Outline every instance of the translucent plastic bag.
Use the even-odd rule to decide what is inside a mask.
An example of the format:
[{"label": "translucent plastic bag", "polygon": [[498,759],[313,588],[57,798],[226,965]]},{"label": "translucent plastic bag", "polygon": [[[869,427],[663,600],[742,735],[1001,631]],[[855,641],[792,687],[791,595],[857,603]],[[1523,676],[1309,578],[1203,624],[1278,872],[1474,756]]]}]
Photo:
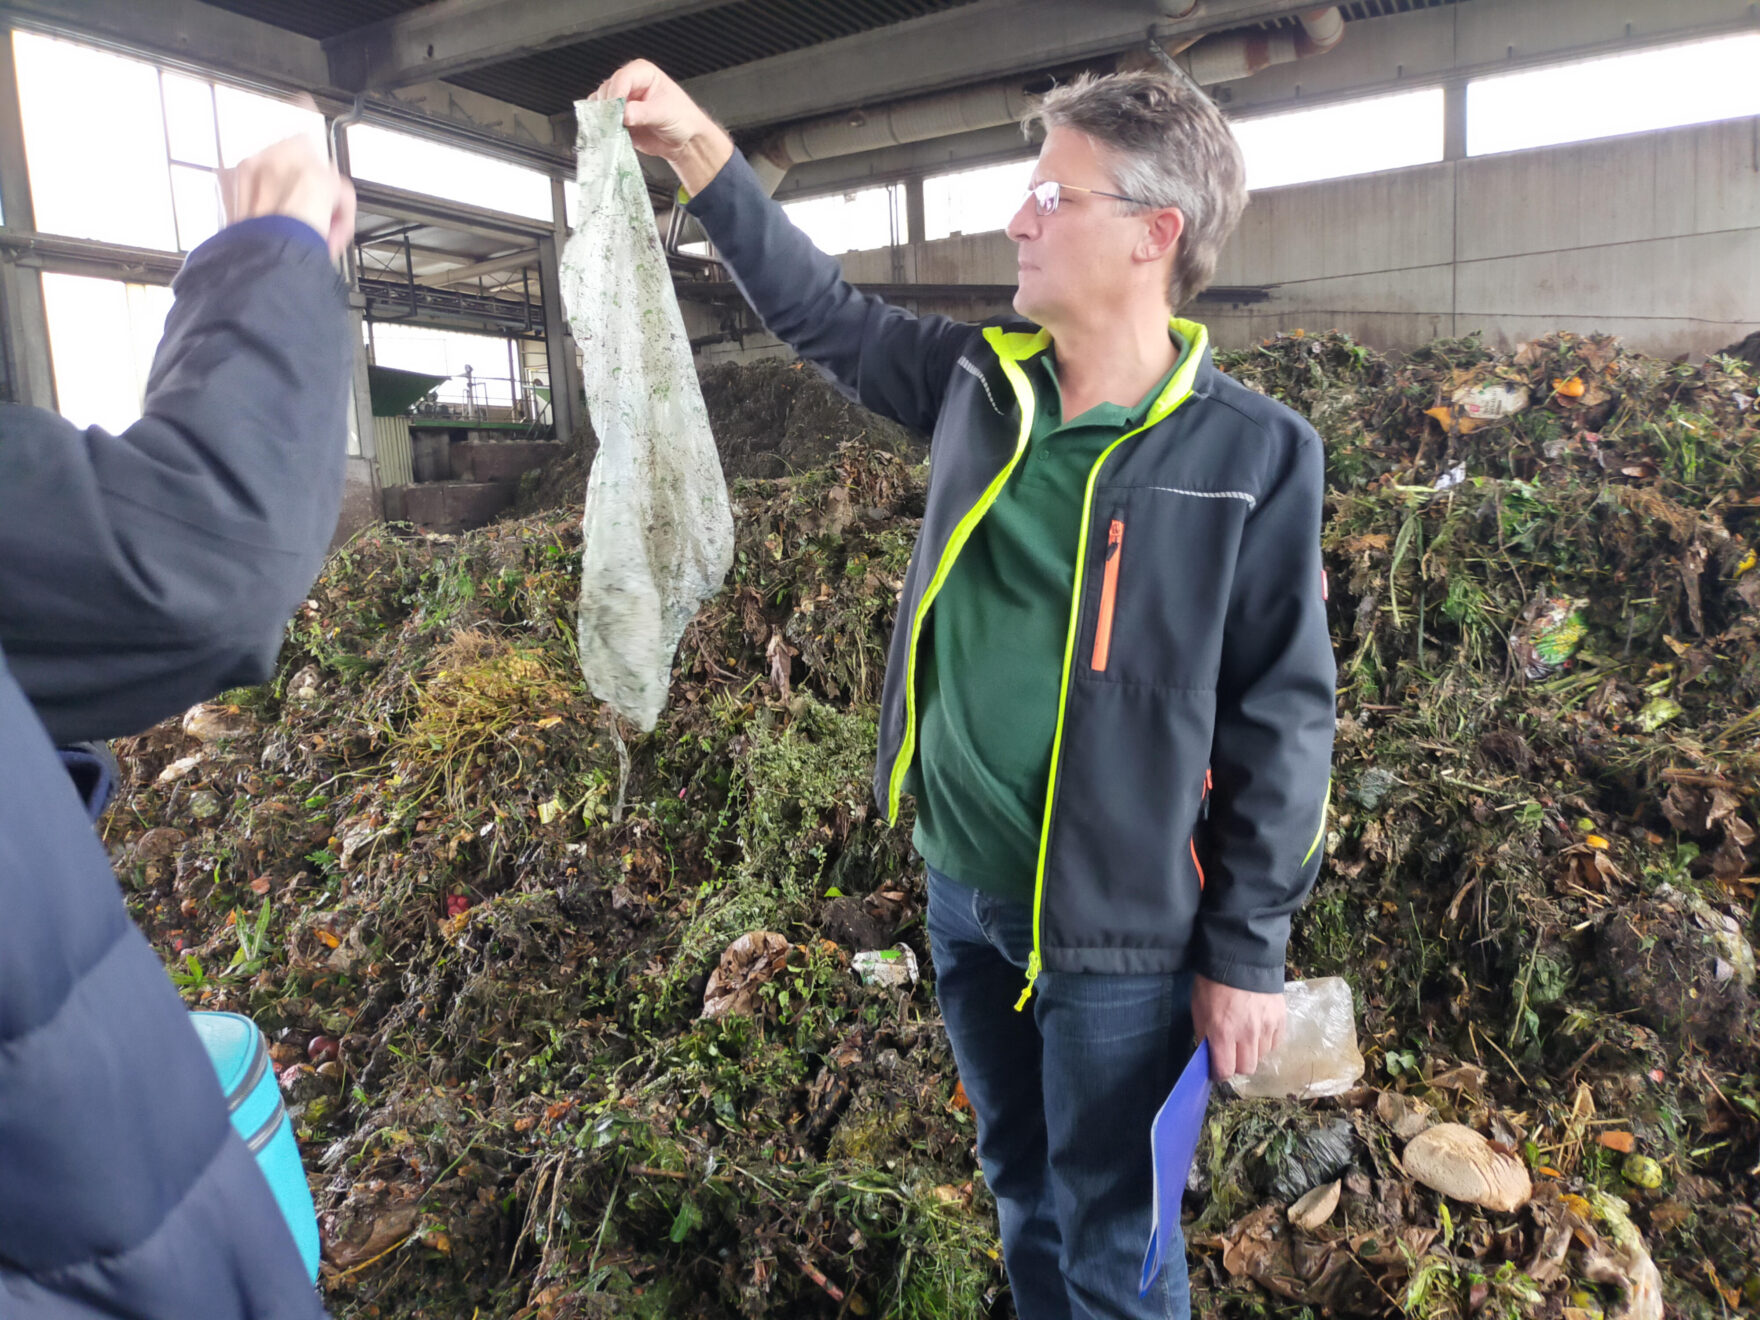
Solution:
[{"label": "translucent plastic bag", "polygon": [[1288,1020],[1283,1040],[1250,1077],[1234,1076],[1229,1083],[1238,1095],[1252,1097],[1305,1099],[1338,1094],[1351,1088],[1363,1075],[1365,1064],[1357,1043],[1352,989],[1341,977],[1288,981],[1284,988]]},{"label": "translucent plastic bag", "polygon": [[726,488],[642,172],[622,123],[623,101],[576,104],[579,224],[561,260],[562,297],[581,353],[587,406],[599,442],[586,493],[578,634],[581,668],[592,692],[645,731],[653,728],[666,697],[672,659],[681,634],[703,601],[717,592],[732,563],[733,526]]}]

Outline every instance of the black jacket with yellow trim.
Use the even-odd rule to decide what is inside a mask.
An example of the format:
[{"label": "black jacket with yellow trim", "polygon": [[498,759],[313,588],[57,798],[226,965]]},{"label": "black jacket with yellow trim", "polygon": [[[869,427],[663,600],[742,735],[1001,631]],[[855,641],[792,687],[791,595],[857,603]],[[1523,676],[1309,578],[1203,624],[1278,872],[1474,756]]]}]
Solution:
[{"label": "black jacket with yellow trim", "polygon": [[[1201,325],[1174,322],[1194,349],[1140,430],[1110,450],[1090,474],[1038,873],[1034,968],[1116,974],[1192,970],[1223,984],[1264,993],[1281,988],[1290,918],[1310,890],[1320,865],[1333,731],[1335,667],[1327,629],[1319,539],[1323,493],[1322,445],[1312,428],[1291,410],[1232,381],[1214,367]],[[903,588],[882,700],[875,796],[891,818],[915,744],[915,658],[933,624],[932,598],[1026,442],[1033,398],[1018,363],[1049,346],[1049,336],[1023,321],[985,328],[912,313],[856,290],[765,193],[739,154],[688,204],[764,324],[864,406],[931,435],[932,468],[923,523]]]}]

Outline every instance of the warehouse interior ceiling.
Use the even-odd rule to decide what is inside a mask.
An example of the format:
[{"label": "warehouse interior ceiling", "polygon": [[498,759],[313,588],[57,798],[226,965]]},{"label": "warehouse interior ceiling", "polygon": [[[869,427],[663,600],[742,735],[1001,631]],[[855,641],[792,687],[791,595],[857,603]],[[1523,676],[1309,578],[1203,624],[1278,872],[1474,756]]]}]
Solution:
[{"label": "warehouse interior ceiling", "polygon": [[[564,183],[573,176],[573,104],[626,60],[645,55],[664,67],[728,128],[755,163],[771,162],[778,199],[795,200],[904,180],[921,179],[1031,154],[1016,125],[1025,96],[1079,70],[1178,65],[1236,114],[1401,88],[1413,77],[1454,77],[1504,61],[1544,60],[1749,21],[1725,0],[1688,0],[1673,9],[1631,0],[1351,0],[1331,7],[1308,0],[607,0],[154,0],[0,0],[0,21],[111,46],[276,91],[308,91],[326,113],[489,154]],[[422,196],[420,181],[402,189],[363,183],[354,265],[370,315],[541,335],[540,248],[565,236],[562,226]],[[681,291],[711,295],[717,272],[700,257],[674,250]],[[669,208],[673,183],[663,165],[646,161],[657,211]],[[53,257],[65,265],[86,257],[76,251]]]},{"label": "warehouse interior ceiling", "polygon": [[[574,29],[601,29],[602,34],[570,40],[567,19],[553,37],[554,47],[497,59],[447,75],[457,85],[547,114],[563,113],[620,65],[636,57],[664,58],[668,71],[682,80],[973,3],[965,0],[732,0],[721,4],[568,5]],[[322,40],[339,64],[354,50],[375,47],[394,49],[400,35],[414,30],[414,18],[451,8],[456,23],[473,25],[483,19],[462,7],[411,0],[226,0],[218,6]],[[629,11],[625,18],[602,23],[598,16],[605,11]]]},{"label": "warehouse interior ceiling", "polygon": [[[390,88],[404,78],[429,78],[424,61],[399,62],[400,50],[425,52],[433,35],[451,36],[461,54],[436,60],[448,82],[546,114],[561,114],[624,62],[641,56],[656,59],[679,79],[695,78],[861,34],[891,29],[952,10],[974,6],[987,18],[1001,18],[994,0],[699,0],[601,5],[522,3],[535,32],[507,52],[482,42],[485,54],[469,55],[469,33],[500,26],[508,4],[420,0],[211,0],[216,6],[323,42],[341,86]],[[1236,24],[1263,29],[1295,25],[1297,10],[1315,5],[1213,3],[1194,6],[1145,2],[1137,5],[1144,35],[1150,26],[1190,7],[1207,32]],[[1360,0],[1340,7],[1347,21],[1451,4],[1456,0]],[[531,10],[558,10],[557,20],[530,20]],[[1039,66],[1047,69],[1062,60],[1048,59]],[[1029,63],[1012,72],[1034,72]]]},{"label": "warehouse interior ceiling", "polygon": [[[326,86],[312,89],[368,106],[392,104],[396,94],[421,83],[459,88],[540,115],[551,124],[551,143],[534,143],[527,160],[559,176],[565,171],[574,102],[630,58],[649,56],[679,78],[755,153],[787,128],[829,118],[859,121],[866,110],[1001,78],[1029,87],[1084,68],[1111,69],[1122,56],[1143,59],[1152,36],[1175,54],[1213,32],[1292,32],[1314,4],[1279,0],[1098,0],[1079,6],[1033,0],[616,0],[590,5],[557,0],[213,0],[210,6],[317,44]],[[413,215],[379,196],[361,210],[357,266],[372,314],[521,328],[542,315],[530,235],[467,230]],[[1361,0],[1337,7],[1346,23],[1453,4],[1456,0]],[[656,170],[656,203],[664,197],[664,176]],[[1026,149],[1017,136],[1004,155]],[[977,143],[973,160],[992,156]],[[686,258],[681,275],[698,275]]]},{"label": "warehouse interior ceiling", "polygon": [[[559,0],[212,0],[215,7],[321,42],[333,88],[371,94],[436,79],[549,116],[568,116],[573,103],[626,61],[644,55],[712,94],[702,99],[735,129],[750,131],[821,113],[959,86],[975,78],[1038,74],[1144,47],[1150,34],[1184,46],[1194,36],[1237,28],[1262,30],[1294,27],[1314,0],[1089,0],[1081,5],[1048,0],[616,0],[592,5]],[[773,85],[763,103],[747,104],[745,74],[766,78],[793,70],[841,70],[845,61],[861,66],[861,78],[806,78],[812,89]],[[1358,0],[1338,7],[1347,22],[1451,5],[1457,0]],[[912,57],[919,43],[933,43],[938,56],[928,63]]]}]

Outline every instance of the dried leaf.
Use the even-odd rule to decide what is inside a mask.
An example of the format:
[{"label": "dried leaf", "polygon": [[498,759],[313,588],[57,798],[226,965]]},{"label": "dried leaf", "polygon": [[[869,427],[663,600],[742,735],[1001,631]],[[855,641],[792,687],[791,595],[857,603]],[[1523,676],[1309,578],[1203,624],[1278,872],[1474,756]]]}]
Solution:
[{"label": "dried leaf", "polygon": [[1625,1204],[1619,1199],[1591,1188],[1590,1198],[1614,1245],[1610,1248],[1598,1241],[1594,1249],[1586,1252],[1581,1271],[1582,1277],[1590,1281],[1619,1287],[1624,1294],[1622,1302],[1609,1310],[1609,1320],[1662,1320],[1664,1313],[1660,1275],[1644,1244],[1642,1237],[1627,1215]]},{"label": "dried leaf", "polygon": [[1486,1074],[1484,1068],[1471,1064],[1463,1064],[1429,1078],[1429,1086],[1438,1089],[1457,1090],[1475,1093],[1482,1092],[1486,1082]]},{"label": "dried leaf", "polygon": [[1287,1213],[1290,1224],[1304,1231],[1311,1232],[1326,1222],[1337,1208],[1340,1196],[1341,1184],[1337,1179],[1327,1184],[1312,1189],[1291,1205]]},{"label": "dried leaf", "polygon": [[338,1270],[346,1270],[372,1260],[407,1237],[415,1227],[419,1210],[413,1205],[399,1205],[382,1211],[363,1225],[357,1220],[351,1227],[348,1240],[332,1239],[326,1242],[325,1256]]},{"label": "dried leaf", "polygon": [[1384,1091],[1377,1098],[1377,1116],[1402,1140],[1411,1140],[1431,1124],[1435,1112],[1432,1106],[1415,1097],[1392,1091]]},{"label": "dried leaf", "polygon": [[755,1009],[758,988],[777,974],[785,964],[791,945],[785,937],[774,932],[756,931],[740,936],[725,951],[707,983],[701,1017],[713,1019],[730,1014],[751,1015]]},{"label": "dried leaf", "polygon": [[1652,1207],[1649,1218],[1651,1228],[1655,1233],[1662,1234],[1670,1233],[1690,1216],[1691,1212],[1688,1207],[1677,1201],[1669,1200]]},{"label": "dried leaf", "polygon": [[782,700],[787,701],[790,696],[790,661],[799,651],[787,644],[780,629],[773,632],[766,649],[766,658],[768,662],[770,679]]},{"label": "dried leaf", "polygon": [[1732,1311],[1740,1309],[1742,1300],[1741,1289],[1723,1283],[1714,1266],[1708,1259],[1701,1263],[1714,1290]]}]

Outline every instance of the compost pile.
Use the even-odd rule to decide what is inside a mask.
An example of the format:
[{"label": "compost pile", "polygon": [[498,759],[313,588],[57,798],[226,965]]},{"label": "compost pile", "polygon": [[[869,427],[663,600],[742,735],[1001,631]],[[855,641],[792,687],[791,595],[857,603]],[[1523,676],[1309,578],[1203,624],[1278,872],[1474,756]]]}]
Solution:
[{"label": "compost pile", "polygon": [[[580,555],[578,488],[532,490],[520,519],[454,538],[376,527],[335,556],[295,621],[274,683],[227,696],[121,746],[129,788],[104,825],[129,902],[193,1005],[250,1013],[273,1040],[325,1230],[324,1289],[338,1316],[960,1317],[1011,1314],[965,1104],[935,1010],[909,826],[879,821],[867,789],[886,643],[927,480],[922,450],[797,367],[761,363],[706,372],[705,398],[729,474],[738,540],[729,584],[686,631],[658,729],[639,737],[583,693],[572,648]],[[1289,334],[1224,362],[1234,376],[1309,415],[1327,443],[1331,489],[1325,540],[1342,696],[1326,868],[1295,929],[1292,975],[1343,975],[1355,985],[1364,1080],[1325,1101],[1215,1100],[1186,1203],[1196,1309],[1204,1315],[1643,1316],[1760,1310],[1760,1038],[1752,996],[1760,745],[1760,378],[1733,357],[1693,366],[1637,357],[1608,339],[1553,336],[1505,354],[1453,340],[1392,360],[1337,335]]]}]

